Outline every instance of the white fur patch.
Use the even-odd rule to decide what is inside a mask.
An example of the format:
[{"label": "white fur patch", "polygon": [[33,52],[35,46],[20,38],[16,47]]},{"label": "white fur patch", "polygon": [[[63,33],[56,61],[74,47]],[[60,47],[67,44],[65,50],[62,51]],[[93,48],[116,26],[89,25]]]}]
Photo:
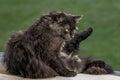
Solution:
[{"label": "white fur patch", "polygon": [[82,60],[78,57],[80,56],[76,55],[72,57],[75,59],[77,60],[75,61],[82,62]]},{"label": "white fur patch", "polygon": [[68,55],[66,53],[62,52],[60,52],[60,56],[63,57],[67,57]]}]

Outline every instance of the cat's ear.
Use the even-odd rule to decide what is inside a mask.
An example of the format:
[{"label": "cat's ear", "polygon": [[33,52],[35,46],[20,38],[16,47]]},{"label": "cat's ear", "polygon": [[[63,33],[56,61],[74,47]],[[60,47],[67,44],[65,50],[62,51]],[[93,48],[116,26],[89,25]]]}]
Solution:
[{"label": "cat's ear", "polygon": [[54,21],[56,21],[61,22],[66,16],[67,15],[63,12],[52,11],[54,12],[50,12],[50,14],[49,14]]},{"label": "cat's ear", "polygon": [[66,16],[64,12],[53,11],[49,13],[51,15],[57,17],[55,16],[60,17],[65,17]]},{"label": "cat's ear", "polygon": [[83,15],[79,16],[72,16],[75,21],[77,22],[82,19]]},{"label": "cat's ear", "polygon": [[53,21],[57,21],[57,12],[53,11],[54,12],[50,12],[49,15],[51,17]]}]

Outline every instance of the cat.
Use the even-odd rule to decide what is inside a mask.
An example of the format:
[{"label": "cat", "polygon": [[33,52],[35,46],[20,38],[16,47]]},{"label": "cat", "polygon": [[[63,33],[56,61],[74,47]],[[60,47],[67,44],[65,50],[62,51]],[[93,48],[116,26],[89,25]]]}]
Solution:
[{"label": "cat", "polygon": [[[90,28],[82,32],[76,32],[77,27],[76,26],[77,21],[78,21],[81,16],[72,15],[62,12],[51,12],[42,16],[32,25],[26,30],[24,31],[20,31],[13,34],[8,41],[5,48],[4,61],[5,66],[6,64],[6,69],[9,73],[21,76],[27,78],[45,78],[59,76],[65,76],[69,77],[70,76],[74,76],[79,73],[81,72],[86,73],[92,73],[91,70],[95,70],[92,68],[102,68],[107,74],[107,68],[105,68],[106,63],[105,65],[104,61],[97,60],[93,60],[93,58],[89,59],[81,58],[77,55],[74,55],[75,50],[79,50],[79,44],[89,36],[92,32],[92,28]],[[110,73],[112,73],[112,68],[109,68]],[[99,66],[94,66],[94,62],[95,64],[99,64]],[[105,67],[101,67],[102,64]],[[73,52],[73,55],[70,55],[72,54]],[[97,71],[96,69],[97,73],[99,70]]]}]

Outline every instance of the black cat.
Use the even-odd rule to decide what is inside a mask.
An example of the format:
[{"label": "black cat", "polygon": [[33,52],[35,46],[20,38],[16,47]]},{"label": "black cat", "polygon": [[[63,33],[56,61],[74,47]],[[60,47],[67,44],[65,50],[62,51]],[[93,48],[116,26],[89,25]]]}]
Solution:
[{"label": "black cat", "polygon": [[[4,62],[6,65],[7,70],[9,73],[25,77],[34,78],[44,78],[58,76],[58,75],[63,76],[74,76],[79,72],[96,74],[97,72],[98,74],[105,73],[112,73],[112,68],[108,67],[104,62],[99,60],[95,60],[92,58],[88,59],[78,57],[80,56],[74,55],[74,51],[78,50],[80,42],[87,38],[92,32],[92,28],[90,28],[87,30],[80,33],[75,33],[76,29],[76,23],[80,16],[75,16],[61,12],[51,12],[48,14],[44,15],[38,20],[29,28],[25,31],[20,31],[16,33],[13,34],[6,45],[4,57]],[[101,72],[101,73],[98,72],[102,71]],[[92,73],[91,71],[92,69]]]}]

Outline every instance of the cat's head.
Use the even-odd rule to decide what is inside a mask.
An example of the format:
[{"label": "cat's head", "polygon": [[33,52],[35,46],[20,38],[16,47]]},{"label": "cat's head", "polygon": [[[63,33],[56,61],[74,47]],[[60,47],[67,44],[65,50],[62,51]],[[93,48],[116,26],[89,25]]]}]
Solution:
[{"label": "cat's head", "polygon": [[67,40],[69,40],[73,37],[76,30],[77,29],[76,24],[78,20],[79,20],[81,16],[77,16],[68,14],[63,12],[50,12],[50,13],[43,16],[46,18],[44,18],[48,24],[51,29],[56,32],[56,34],[60,35],[61,37]]}]

